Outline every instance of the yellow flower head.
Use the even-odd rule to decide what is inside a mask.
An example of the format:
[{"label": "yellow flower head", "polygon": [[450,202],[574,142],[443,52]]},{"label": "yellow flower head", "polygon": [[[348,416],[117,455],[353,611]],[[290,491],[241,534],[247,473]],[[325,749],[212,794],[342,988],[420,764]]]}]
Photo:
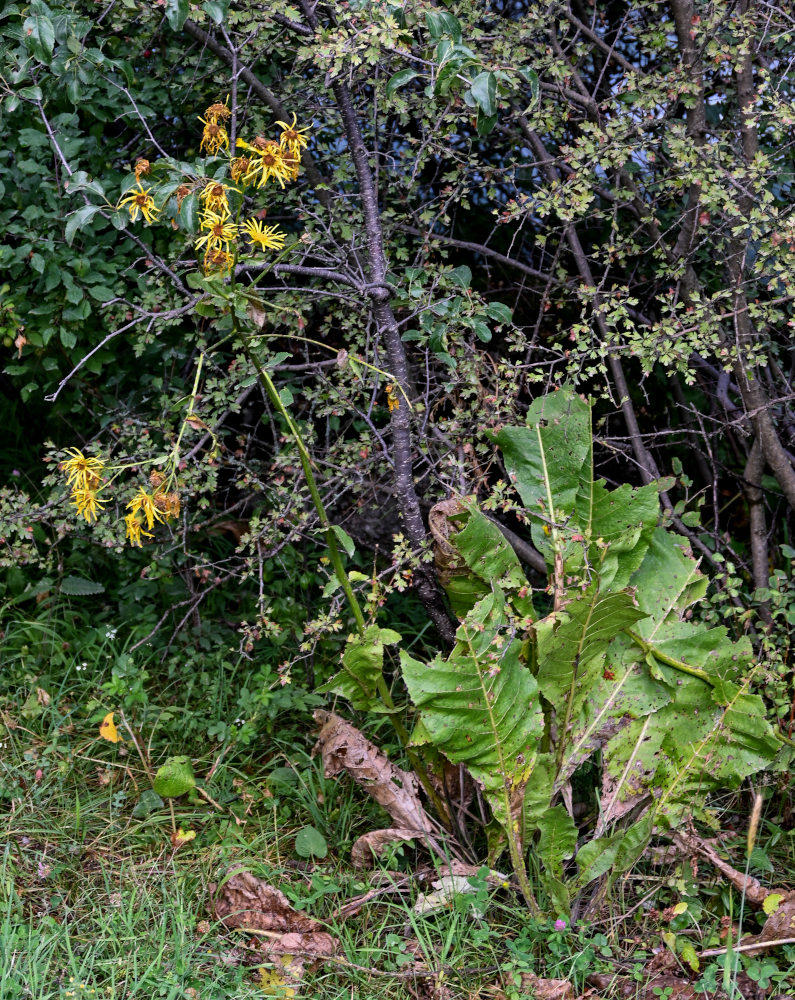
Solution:
[{"label": "yellow flower head", "polygon": [[297,117],[293,112],[293,120],[291,124],[279,120],[277,124],[283,129],[280,138],[280,144],[283,148],[287,149],[300,159],[300,151],[308,146],[308,142],[304,133],[309,131],[308,127],[301,129],[296,129]]},{"label": "yellow flower head", "polygon": [[208,247],[203,260],[203,270],[206,275],[216,274],[223,276],[230,273],[234,262],[234,256],[220,248]]},{"label": "yellow flower head", "polygon": [[237,232],[236,226],[226,217],[214,212],[207,210],[202,217],[200,223],[200,228],[204,231],[204,235],[199,238],[195,245],[198,250],[204,246],[207,249],[223,249],[229,252],[229,244],[236,238]]},{"label": "yellow flower head", "polygon": [[141,539],[142,535],[149,538],[154,536],[150,533],[143,530],[143,524],[139,519],[137,513],[130,513],[124,517],[126,533],[126,539],[134,546],[142,547]]},{"label": "yellow flower head", "polygon": [[154,222],[160,211],[156,206],[149,188],[145,188],[139,180],[129,193],[118,202],[117,206],[118,210],[126,206],[132,222],[136,222],[140,213],[148,224]]},{"label": "yellow flower head", "polygon": [[136,181],[140,181],[141,177],[150,174],[150,161],[144,158],[140,158],[136,161],[134,170],[136,179]]},{"label": "yellow flower head", "polygon": [[219,152],[222,148],[229,149],[229,137],[225,127],[210,119],[206,120],[198,118],[205,125],[200,146],[200,151],[205,150],[210,155],[214,155]]},{"label": "yellow flower head", "polygon": [[258,136],[251,145],[240,139],[237,140],[237,145],[250,153],[251,164],[243,179],[246,184],[256,183],[258,187],[262,187],[271,179],[277,180],[281,187],[285,187],[285,181],[292,179],[293,165],[287,163],[285,150],[275,141]]},{"label": "yellow flower head", "polygon": [[96,491],[93,489],[73,488],[70,502],[76,507],[78,516],[82,516],[88,522],[96,520],[102,506],[108,502],[99,498]]},{"label": "yellow flower head", "polygon": [[229,216],[230,212],[228,197],[228,192],[232,189],[220,182],[214,181],[209,181],[202,190],[199,196],[201,202],[204,208],[224,217]]},{"label": "yellow flower head", "polygon": [[84,456],[77,448],[67,448],[66,453],[70,456],[67,460],[60,464],[59,468],[66,473],[67,483],[73,489],[92,490],[98,486],[104,466],[104,462],[97,458]]},{"label": "yellow flower head", "polygon": [[131,515],[135,515],[140,511],[145,519],[147,528],[151,530],[155,521],[162,522],[164,519],[157,507],[155,502],[155,498],[153,494],[148,494],[142,487],[127,505],[127,509],[131,511]]},{"label": "yellow flower head", "polygon": [[231,111],[225,103],[216,102],[206,109],[205,113],[205,117],[208,122],[216,124],[220,121],[225,121],[231,117]]},{"label": "yellow flower head", "polygon": [[249,219],[240,226],[241,233],[247,236],[255,246],[259,246],[263,250],[269,249],[278,250],[282,249],[287,235],[274,226],[267,226],[255,219]]}]

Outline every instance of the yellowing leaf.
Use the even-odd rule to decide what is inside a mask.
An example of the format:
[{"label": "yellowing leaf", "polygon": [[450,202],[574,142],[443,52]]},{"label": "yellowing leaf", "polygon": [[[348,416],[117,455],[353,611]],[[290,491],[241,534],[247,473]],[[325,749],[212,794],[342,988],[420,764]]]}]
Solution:
[{"label": "yellowing leaf", "polygon": [[686,912],[688,908],[687,902],[682,901],[673,906],[673,914],[676,916],[680,915]]},{"label": "yellowing leaf", "polygon": [[698,956],[693,945],[687,942],[682,948],[680,954],[681,959],[695,972],[699,971],[700,964]]},{"label": "yellowing leaf", "polygon": [[278,955],[278,960],[273,968],[260,967],[258,971],[260,976],[260,986],[265,994],[283,1000],[291,1000],[295,997],[302,978],[304,970],[301,958],[287,954]]},{"label": "yellowing leaf", "polygon": [[662,935],[663,940],[667,947],[676,955],[676,935],[671,932],[664,932]]},{"label": "yellowing leaf", "polygon": [[193,830],[185,831],[181,828],[179,828],[176,833],[172,833],[170,838],[172,845],[175,850],[196,838],[196,832]]},{"label": "yellowing leaf", "polygon": [[781,893],[771,893],[763,900],[762,908],[765,914],[769,916],[777,911],[784,897]]},{"label": "yellowing leaf", "polygon": [[100,726],[99,733],[100,737],[112,743],[117,743],[121,741],[121,738],[114,723],[114,712],[109,712],[104,718]]}]

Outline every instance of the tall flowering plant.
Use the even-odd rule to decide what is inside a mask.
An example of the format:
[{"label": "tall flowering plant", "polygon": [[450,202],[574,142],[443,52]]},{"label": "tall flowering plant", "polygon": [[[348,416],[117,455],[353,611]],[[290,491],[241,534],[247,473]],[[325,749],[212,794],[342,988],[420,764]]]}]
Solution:
[{"label": "tall flowering plant", "polygon": [[[132,224],[142,220],[148,226],[161,222],[166,205],[173,196],[178,212],[187,198],[194,195],[199,207],[198,230],[193,243],[204,277],[228,277],[242,254],[283,250],[288,236],[276,226],[265,225],[256,215],[251,215],[253,193],[274,182],[281,188],[299,176],[302,151],[308,146],[307,128],[297,128],[297,117],[276,123],[280,131],[276,137],[257,135],[250,141],[238,138],[233,151],[227,125],[232,113],[227,103],[215,102],[199,118],[203,128],[199,151],[210,157],[228,156],[226,175],[209,178],[200,172],[155,184],[156,173],[171,170],[173,163],[139,158],[134,165],[134,178],[117,202],[116,210],[127,213]],[[190,407],[175,445],[167,456],[156,461],[159,467],[150,472],[146,486],[138,485],[123,517],[126,541],[140,547],[143,539],[153,538],[153,526],[177,519],[182,507],[177,479],[179,468],[179,445],[186,426],[191,423],[203,359],[201,355],[198,367]],[[99,457],[87,455],[77,448],[68,448],[59,466],[65,477],[70,502],[88,523],[94,523],[111,501],[111,485],[123,470],[132,468],[132,464],[112,466]]]}]

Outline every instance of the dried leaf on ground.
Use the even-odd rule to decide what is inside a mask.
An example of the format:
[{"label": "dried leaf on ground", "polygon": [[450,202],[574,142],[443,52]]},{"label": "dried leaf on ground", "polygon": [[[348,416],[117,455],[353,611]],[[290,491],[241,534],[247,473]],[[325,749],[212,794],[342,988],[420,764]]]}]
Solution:
[{"label": "dried leaf on ground", "polygon": [[453,859],[449,864],[418,872],[417,877],[419,881],[432,881],[437,878],[443,878],[450,875],[468,878],[480,878],[485,874],[486,881],[491,888],[507,888],[511,882],[511,877],[501,872],[493,870],[484,870],[483,866],[472,865]]},{"label": "dried leaf on ground", "polygon": [[[469,878],[464,876],[447,875],[432,882],[433,892],[419,894],[413,909],[416,914],[426,915],[440,909],[448,908],[457,896],[477,893],[477,887],[471,885]],[[479,917],[483,917],[485,913],[485,906],[480,906],[473,902],[472,907],[473,912]]]},{"label": "dried leaf on ground", "polygon": [[393,827],[369,832],[359,837],[354,843],[351,849],[351,864],[357,868],[371,868],[375,859],[380,857],[389,845],[414,839],[417,835],[415,830]]},{"label": "dried leaf on ground", "polygon": [[[755,936],[743,938],[740,944],[745,945],[755,942],[760,943],[769,943],[779,941],[791,942],[795,935],[795,891],[783,895],[778,905],[767,918],[760,933]],[[774,894],[768,890],[769,896]]]},{"label": "dried leaf on ground", "polygon": [[521,977],[522,990],[531,993],[538,1000],[575,1000],[575,993],[573,985],[566,979],[550,979],[540,978],[533,973],[523,973]]},{"label": "dried leaf on ground", "polygon": [[758,880],[740,872],[721,858],[711,843],[690,832],[678,831],[674,838],[674,842],[688,853],[701,857],[709,861],[738,891],[742,893],[750,904],[757,908],[762,906],[765,899],[773,890],[764,888]]},{"label": "dried leaf on ground", "polygon": [[249,931],[256,935],[259,952],[280,955],[307,955],[321,957],[333,956],[337,950],[337,940],[323,930],[320,923],[295,910],[280,891],[243,870],[234,873],[217,889],[210,885],[216,917],[228,928]]},{"label": "dried leaf on ground", "polygon": [[321,752],[325,777],[333,777],[344,771],[386,810],[400,829],[415,831],[414,836],[432,832],[432,826],[418,796],[418,782],[413,774],[402,770],[393,763],[355,727],[334,713],[319,710],[314,713],[315,719],[321,726],[314,752]]}]

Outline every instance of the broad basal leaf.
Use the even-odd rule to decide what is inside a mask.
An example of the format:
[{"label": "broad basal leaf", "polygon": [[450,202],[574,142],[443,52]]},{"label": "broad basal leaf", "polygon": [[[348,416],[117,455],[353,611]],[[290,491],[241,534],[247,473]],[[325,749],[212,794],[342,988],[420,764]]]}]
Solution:
[{"label": "broad basal leaf", "polygon": [[538,741],[544,729],[536,681],[519,659],[521,642],[511,635],[510,625],[506,618],[503,594],[498,591],[482,600],[459,626],[455,648],[446,660],[439,656],[426,665],[403,653],[401,659],[403,674],[410,696],[421,714],[423,733],[452,763],[463,763],[482,786],[496,818],[505,826],[509,826],[517,806],[516,795],[532,772]]}]

